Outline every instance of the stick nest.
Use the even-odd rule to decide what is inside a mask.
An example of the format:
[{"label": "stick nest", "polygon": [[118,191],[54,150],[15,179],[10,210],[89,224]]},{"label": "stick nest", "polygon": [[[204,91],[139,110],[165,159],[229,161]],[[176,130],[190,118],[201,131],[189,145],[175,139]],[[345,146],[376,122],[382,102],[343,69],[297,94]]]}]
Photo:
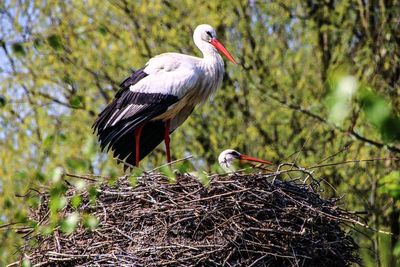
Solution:
[{"label": "stick nest", "polygon": [[[82,202],[79,208],[72,208],[69,204],[60,212],[66,217],[73,212],[89,212],[99,219],[99,226],[93,230],[88,230],[80,224],[72,234],[63,234],[57,227],[51,235],[43,236],[32,231],[23,237],[28,241],[22,252],[35,264],[39,266],[113,266],[117,265],[130,266],[349,266],[360,261],[357,254],[358,247],[350,236],[341,228],[342,224],[351,224],[352,216],[337,206],[334,200],[326,200],[321,198],[315,186],[295,182],[271,181],[272,176],[254,172],[253,174],[235,174],[227,176],[214,176],[206,189],[195,177],[187,174],[178,176],[175,183],[169,183],[166,177],[158,174],[144,175],[133,188],[126,177],[119,178],[115,185],[101,184],[97,189],[98,195],[95,201],[90,201],[88,192],[80,192],[73,186],[69,186],[66,194],[67,198],[81,194]],[[49,222],[49,194],[40,193],[41,201],[40,207],[31,211],[31,219],[42,226]]]}]

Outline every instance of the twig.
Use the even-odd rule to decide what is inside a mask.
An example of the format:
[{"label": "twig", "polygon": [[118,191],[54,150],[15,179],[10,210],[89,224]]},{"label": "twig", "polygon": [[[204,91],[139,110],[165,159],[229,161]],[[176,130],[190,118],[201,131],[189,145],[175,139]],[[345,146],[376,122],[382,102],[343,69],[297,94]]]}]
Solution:
[{"label": "twig", "polygon": [[395,158],[388,157],[390,158],[373,158],[369,159],[351,160],[327,164],[321,164],[308,167],[306,168],[309,169],[313,169],[327,167],[354,163],[369,162],[381,161],[388,160],[399,161],[400,159],[400,158],[394,157]]},{"label": "twig", "polygon": [[184,158],[175,160],[170,162],[157,167],[147,172],[148,173],[153,173],[155,171],[167,166],[169,166],[179,162],[188,160],[193,158],[195,156],[191,155],[189,156],[188,156]]},{"label": "twig", "polygon": [[124,161],[118,158],[113,158],[116,160],[121,163],[122,163],[132,169],[134,169],[137,167]]},{"label": "twig", "polygon": [[82,179],[87,180],[92,182],[96,182],[97,181],[96,179],[88,178],[87,176],[75,174],[66,173],[63,175],[70,177]]}]

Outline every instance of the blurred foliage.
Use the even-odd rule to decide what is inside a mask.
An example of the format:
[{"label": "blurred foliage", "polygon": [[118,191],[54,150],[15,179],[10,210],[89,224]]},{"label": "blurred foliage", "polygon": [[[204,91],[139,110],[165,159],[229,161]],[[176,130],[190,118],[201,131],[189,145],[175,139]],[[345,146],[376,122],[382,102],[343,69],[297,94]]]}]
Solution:
[{"label": "blurred foliage", "polygon": [[380,189],[382,193],[386,193],[392,197],[396,200],[400,200],[400,171],[392,171],[387,175],[383,177],[379,182],[383,185]]},{"label": "blurred foliage", "polygon": [[[324,163],[367,158],[399,157],[400,69],[400,6],[398,0],[378,1],[335,0],[321,1],[240,1],[173,1],[165,0],[143,1],[110,0],[101,3],[91,0],[45,1],[7,0],[0,3],[0,224],[27,220],[27,203],[16,195],[24,195],[30,187],[47,186],[51,187],[54,214],[65,205],[63,177],[65,172],[90,173],[114,178],[124,173],[111,156],[101,153],[90,127],[96,116],[114,96],[120,82],[134,69],[140,68],[152,56],[169,51],[200,55],[191,38],[196,24],[207,23],[215,26],[220,39],[240,64],[235,66],[227,62],[223,86],[207,104],[196,109],[188,121],[172,135],[172,154],[175,159],[194,154],[193,164],[198,170],[216,171],[215,162],[220,151],[230,148],[265,159],[279,161],[294,161],[303,166],[315,165],[330,156]],[[395,267],[399,262],[399,207],[397,198],[396,179],[400,163],[390,160],[317,169],[318,176],[323,177],[337,189],[336,193],[327,187],[326,194],[346,194],[344,200],[348,209],[369,211],[366,221],[374,227],[394,232],[394,236],[382,238],[377,233],[365,231],[357,236],[366,264],[387,264]],[[15,248],[21,241],[13,232],[0,229],[0,266],[16,259]],[[71,232],[80,222],[95,228],[96,219],[80,214],[74,217],[62,218],[54,217],[54,223],[63,225],[65,232]],[[164,147],[160,146],[140,166],[147,171],[165,162]],[[83,186],[95,201],[96,188]],[[81,200],[77,197],[71,200],[78,207]],[[192,171],[190,166],[181,169]],[[44,232],[52,229],[50,224]]]},{"label": "blurred foliage", "polygon": [[360,101],[361,109],[364,113],[365,119],[377,129],[380,134],[382,139],[386,142],[400,142],[400,117],[396,114],[391,106],[390,100],[384,98],[378,95],[372,90],[368,88],[363,91],[360,95]]},{"label": "blurred foliage", "polygon": [[330,83],[330,92],[326,100],[326,105],[328,110],[329,116],[329,120],[335,124],[342,125],[345,119],[350,115],[352,108],[352,99],[354,94],[358,88],[357,80],[352,76],[340,76],[338,77],[329,79]]}]

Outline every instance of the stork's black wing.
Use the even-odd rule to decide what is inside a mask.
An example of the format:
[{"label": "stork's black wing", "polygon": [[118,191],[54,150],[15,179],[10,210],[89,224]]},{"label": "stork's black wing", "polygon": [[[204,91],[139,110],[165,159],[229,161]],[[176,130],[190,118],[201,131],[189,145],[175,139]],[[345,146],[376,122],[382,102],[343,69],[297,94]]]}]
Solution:
[{"label": "stork's black wing", "polygon": [[132,165],[135,165],[135,138],[134,131],[140,126],[144,124],[140,141],[140,159],[144,158],[151,151],[163,140],[164,126],[164,121],[152,121],[150,120],[162,114],[172,105],[179,100],[176,96],[157,93],[150,93],[134,92],[128,89],[148,75],[142,70],[138,70],[121,83],[121,90],[116,94],[115,98],[99,115],[93,126],[98,136],[102,150],[107,147],[113,151],[115,157]]}]

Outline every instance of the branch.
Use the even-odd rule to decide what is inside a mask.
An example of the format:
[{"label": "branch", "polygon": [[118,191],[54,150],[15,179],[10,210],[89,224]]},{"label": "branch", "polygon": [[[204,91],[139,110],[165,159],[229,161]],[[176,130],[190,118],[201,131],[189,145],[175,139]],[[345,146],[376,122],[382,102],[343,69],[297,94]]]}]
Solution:
[{"label": "branch", "polygon": [[279,103],[292,110],[299,111],[304,114],[325,124],[342,133],[347,134],[358,140],[372,145],[379,148],[386,148],[392,152],[400,153],[400,148],[390,145],[385,144],[368,138],[356,132],[352,129],[347,130],[341,127],[330,122],[324,118],[319,115],[314,113],[309,110],[304,108],[299,105],[287,102],[286,100],[279,99],[278,97],[268,94],[266,96]]}]

